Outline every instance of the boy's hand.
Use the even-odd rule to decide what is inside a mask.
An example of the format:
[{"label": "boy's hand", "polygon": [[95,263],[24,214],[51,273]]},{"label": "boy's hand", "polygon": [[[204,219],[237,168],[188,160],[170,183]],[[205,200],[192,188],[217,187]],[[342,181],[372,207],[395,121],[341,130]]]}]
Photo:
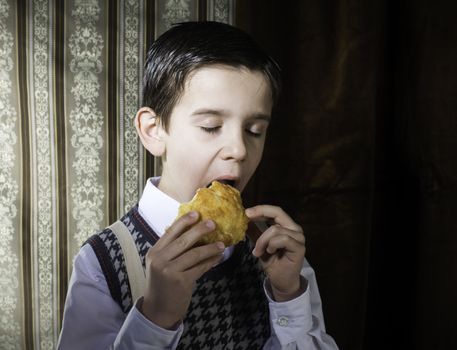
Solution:
[{"label": "boy's hand", "polygon": [[200,246],[194,246],[204,235],[214,230],[215,224],[211,221],[203,221],[190,228],[198,219],[198,213],[190,212],[177,220],[168,228],[166,232],[148,252],[146,258],[146,276],[147,282],[142,309],[142,313],[155,324],[166,329],[172,329],[183,319],[189,306],[196,280],[213,266],[220,261],[225,247],[221,242]]},{"label": "boy's hand", "polygon": [[293,299],[303,293],[306,287],[300,284],[300,272],[303,266],[305,250],[305,239],[302,228],[296,223],[279,207],[266,205],[261,205],[246,209],[246,214],[252,221],[273,221],[274,223],[257,238],[254,237],[248,232],[249,237],[254,241],[255,245],[253,252],[254,256],[259,258],[266,273],[269,279],[274,299],[279,302]]}]

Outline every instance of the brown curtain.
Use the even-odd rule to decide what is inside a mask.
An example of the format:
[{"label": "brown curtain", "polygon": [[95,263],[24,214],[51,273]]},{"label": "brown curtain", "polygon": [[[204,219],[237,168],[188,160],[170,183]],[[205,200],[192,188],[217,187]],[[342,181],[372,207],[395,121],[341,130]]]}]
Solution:
[{"label": "brown curtain", "polygon": [[248,31],[279,60],[284,72],[284,90],[271,127],[264,160],[247,193],[249,202],[266,202],[281,205],[304,227],[307,239],[307,256],[317,273],[328,332],[334,336],[341,349],[456,349],[457,342],[457,201],[457,3],[453,1],[406,0],[402,1],[373,0],[291,1],[237,1],[237,24]]}]

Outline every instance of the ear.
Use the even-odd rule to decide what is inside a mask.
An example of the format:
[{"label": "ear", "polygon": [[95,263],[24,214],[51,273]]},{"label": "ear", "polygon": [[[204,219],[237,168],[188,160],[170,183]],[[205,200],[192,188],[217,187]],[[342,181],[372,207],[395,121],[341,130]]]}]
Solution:
[{"label": "ear", "polygon": [[146,149],[153,155],[157,157],[164,155],[165,151],[165,143],[163,139],[163,136],[165,132],[163,129],[159,119],[151,108],[147,107],[141,107],[138,111],[135,117],[135,126],[141,142]]}]

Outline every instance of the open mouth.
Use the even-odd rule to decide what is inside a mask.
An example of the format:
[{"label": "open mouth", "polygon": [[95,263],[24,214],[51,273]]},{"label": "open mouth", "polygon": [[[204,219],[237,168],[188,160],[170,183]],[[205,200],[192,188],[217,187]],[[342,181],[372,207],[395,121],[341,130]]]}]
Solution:
[{"label": "open mouth", "polygon": [[[224,184],[229,185],[233,187],[235,187],[236,182],[234,181],[236,180],[222,179],[218,179],[213,181],[217,181]],[[209,188],[212,182],[210,183],[205,187]]]}]

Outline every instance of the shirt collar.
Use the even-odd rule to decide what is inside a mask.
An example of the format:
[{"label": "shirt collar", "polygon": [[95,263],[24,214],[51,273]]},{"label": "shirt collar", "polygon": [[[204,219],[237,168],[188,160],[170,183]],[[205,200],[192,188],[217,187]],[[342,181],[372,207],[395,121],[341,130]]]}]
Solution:
[{"label": "shirt collar", "polygon": [[[140,214],[157,235],[161,237],[169,226],[172,224],[178,214],[178,211],[180,203],[163,192],[157,187],[161,177],[153,177],[148,180],[138,205],[138,210]],[[160,206],[156,204],[160,202]]]}]

